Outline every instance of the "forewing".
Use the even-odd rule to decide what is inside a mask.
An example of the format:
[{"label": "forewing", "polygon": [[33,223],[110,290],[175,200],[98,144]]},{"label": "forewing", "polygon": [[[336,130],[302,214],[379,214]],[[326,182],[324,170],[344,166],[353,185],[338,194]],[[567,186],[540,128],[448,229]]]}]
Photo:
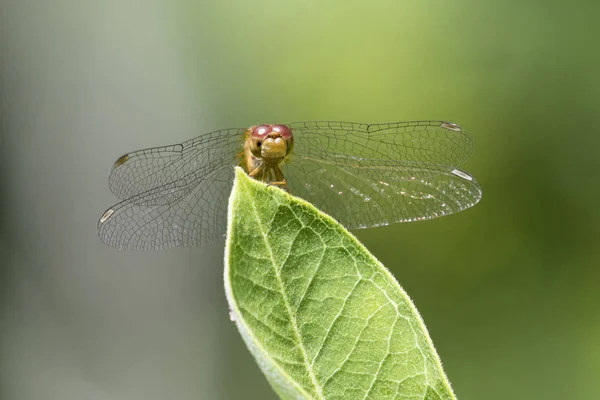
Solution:
[{"label": "forewing", "polygon": [[[212,170],[230,162],[236,154],[242,152],[244,129],[235,128],[221,130],[204,134],[183,143],[172,145],[145,149],[126,154],[120,157],[114,164],[109,177],[109,188],[119,199],[129,199],[135,196],[191,176],[207,174]],[[157,197],[156,202],[151,197],[143,196],[146,205],[160,204],[166,200],[160,197],[160,190],[154,193]]]},{"label": "forewing", "polygon": [[340,168],[358,166],[364,167],[365,174],[377,174],[382,170],[392,168],[398,179],[408,179],[431,176],[439,173],[451,171],[467,160],[473,151],[473,144],[471,138],[455,124],[442,121],[418,121],[368,125],[355,123],[324,121],[290,123],[294,137],[294,150],[292,159],[314,160],[323,165],[334,165]]}]

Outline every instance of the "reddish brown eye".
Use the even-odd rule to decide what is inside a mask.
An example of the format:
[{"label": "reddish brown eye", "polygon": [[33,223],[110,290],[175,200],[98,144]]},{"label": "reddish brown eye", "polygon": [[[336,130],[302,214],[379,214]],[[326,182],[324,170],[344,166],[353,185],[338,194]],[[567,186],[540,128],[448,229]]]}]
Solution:
[{"label": "reddish brown eye", "polygon": [[276,125],[272,125],[272,130],[277,133],[286,141],[287,145],[287,150],[286,154],[290,154],[292,152],[294,141],[292,132],[290,128],[284,125],[278,124],[274,124]]},{"label": "reddish brown eye", "polygon": [[252,128],[251,135],[249,145],[250,150],[255,157],[261,157],[261,147],[264,140],[268,138],[268,136],[272,131],[271,125],[259,125]]},{"label": "reddish brown eye", "polygon": [[284,125],[276,124],[277,125],[272,125],[272,130],[279,133],[281,137],[287,140],[291,138],[292,134],[291,129]]},{"label": "reddish brown eye", "polygon": [[259,125],[254,128],[252,132],[252,136],[254,139],[261,140],[268,136],[269,133],[271,133],[272,129],[269,125]]}]

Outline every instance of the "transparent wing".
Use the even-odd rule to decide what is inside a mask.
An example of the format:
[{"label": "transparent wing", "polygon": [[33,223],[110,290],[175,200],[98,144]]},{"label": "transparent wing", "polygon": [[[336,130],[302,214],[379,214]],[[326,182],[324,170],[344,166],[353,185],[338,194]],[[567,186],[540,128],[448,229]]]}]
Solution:
[{"label": "transparent wing", "polygon": [[[235,155],[236,147],[239,147],[238,153],[242,151],[245,129],[234,128],[216,131],[201,135],[195,138],[179,144],[145,149],[126,154],[120,157],[114,164],[109,177],[109,188],[119,199],[128,199],[152,189],[171,183],[192,174],[198,174],[211,169],[223,162],[228,161]],[[144,200],[151,205],[151,199]]]},{"label": "transparent wing", "polygon": [[467,160],[473,152],[473,144],[471,138],[455,124],[442,121],[418,121],[368,125],[355,123],[324,121],[290,123],[294,138],[294,146],[293,159],[315,160],[340,167],[359,165],[367,171],[381,171],[392,168],[395,175],[399,174],[402,179],[430,176],[443,172],[449,172]]},{"label": "transparent wing", "polygon": [[307,200],[333,216],[350,229],[371,227],[393,223],[428,219],[457,212],[476,204],[481,196],[481,189],[473,177],[455,168],[467,160],[473,149],[471,138],[456,125],[441,121],[417,121],[375,125],[335,122],[305,122],[291,124],[294,135],[294,151],[291,160],[282,167],[291,192]]},{"label": "transparent wing", "polygon": [[[472,140],[456,125],[438,120],[372,125],[338,122],[304,122],[292,124],[295,146],[291,161],[282,167],[292,193],[308,200],[332,215],[349,228],[362,228],[397,222],[427,219],[459,211],[475,204],[482,195],[476,180],[454,167],[467,160],[472,151]],[[159,249],[178,246],[197,245],[222,238],[225,231],[227,201],[233,177],[233,166],[240,163],[238,157],[242,151],[244,129],[227,129],[206,134],[180,144],[143,150],[124,155],[115,162],[109,180],[111,191],[124,200],[106,211],[98,223],[98,232],[104,242],[117,248],[136,249]]]},{"label": "transparent wing", "polygon": [[138,151],[121,157],[114,165],[109,179],[112,191],[118,196],[127,198],[107,210],[98,222],[98,232],[102,241],[111,246],[121,249],[144,250],[156,250],[172,247],[198,245],[220,239],[225,232],[227,201],[233,180],[233,166],[239,164],[239,155],[242,150],[244,129],[233,129],[214,132],[180,144]]}]

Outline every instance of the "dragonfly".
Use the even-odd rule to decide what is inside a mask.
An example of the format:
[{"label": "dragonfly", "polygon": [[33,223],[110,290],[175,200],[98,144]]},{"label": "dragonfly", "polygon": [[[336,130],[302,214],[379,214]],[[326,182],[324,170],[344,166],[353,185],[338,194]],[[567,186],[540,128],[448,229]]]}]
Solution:
[{"label": "dragonfly", "polygon": [[473,206],[481,199],[481,187],[471,175],[457,168],[469,158],[473,151],[473,142],[469,135],[456,124],[444,121],[414,121],[378,124],[326,121],[304,121],[285,124],[267,124],[241,128],[224,129],[204,134],[183,143],[134,151],[119,157],[112,167],[109,178],[109,188],[121,201],[107,210],[98,221],[98,235],[103,242],[118,249],[155,250],[184,246],[197,246],[223,239],[226,230],[228,198],[231,190],[235,166],[240,166],[253,178],[280,188],[306,200],[332,216],[349,229],[361,229],[403,222],[427,220],[455,213]]}]

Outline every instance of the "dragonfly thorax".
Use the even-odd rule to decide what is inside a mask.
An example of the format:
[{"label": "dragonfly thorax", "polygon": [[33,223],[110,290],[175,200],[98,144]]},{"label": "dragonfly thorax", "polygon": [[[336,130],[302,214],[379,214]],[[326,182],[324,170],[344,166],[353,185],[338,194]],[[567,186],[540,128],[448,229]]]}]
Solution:
[{"label": "dragonfly thorax", "polygon": [[291,131],[287,126],[274,124],[275,125],[262,125],[250,127],[246,132],[246,140],[244,144],[244,160],[242,163],[249,175],[257,180],[277,186],[287,191],[286,181],[280,166],[293,149],[293,137]]}]

